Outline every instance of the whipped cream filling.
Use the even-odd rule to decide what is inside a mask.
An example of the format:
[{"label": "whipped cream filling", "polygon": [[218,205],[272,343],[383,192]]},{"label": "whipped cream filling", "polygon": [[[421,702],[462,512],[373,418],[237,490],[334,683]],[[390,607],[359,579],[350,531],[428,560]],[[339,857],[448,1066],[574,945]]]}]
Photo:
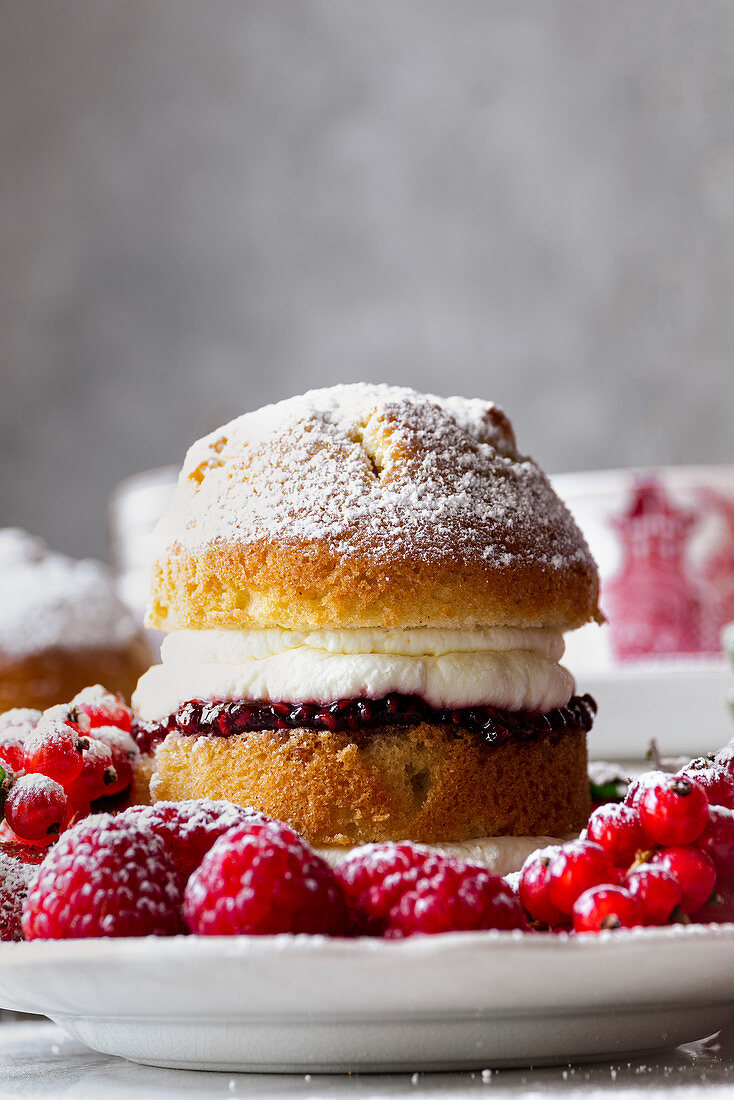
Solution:
[{"label": "whipped cream filling", "polygon": [[[495,874],[503,876],[521,869],[527,858],[539,849],[554,845],[559,845],[570,839],[575,839],[577,834],[571,834],[561,838],[538,836],[492,836],[462,841],[420,845],[448,856],[481,864]],[[316,848],[317,853],[334,867],[356,849],[351,847],[328,846]]]},{"label": "whipped cream filling", "polygon": [[545,712],[567,703],[576,689],[572,675],[558,663],[565,647],[561,633],[544,629],[490,628],[473,630],[411,629],[359,629],[299,631],[276,628],[257,630],[183,630],[170,633],[161,649],[162,662],[142,675],[132,702],[142,721],[160,721],[191,699],[226,701],[239,699],[320,704],[347,698],[381,698],[390,693],[418,696],[437,709],[490,705],[503,710]]}]

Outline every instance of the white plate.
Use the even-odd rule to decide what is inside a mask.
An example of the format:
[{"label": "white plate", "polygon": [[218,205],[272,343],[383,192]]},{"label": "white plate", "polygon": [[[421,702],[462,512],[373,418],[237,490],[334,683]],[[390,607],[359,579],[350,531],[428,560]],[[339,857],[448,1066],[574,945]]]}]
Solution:
[{"label": "white plate", "polygon": [[416,1071],[552,1064],[650,1052],[707,1036],[734,1019],[734,925],[665,928],[576,937],[506,933],[460,933],[395,942],[372,940],[328,940],[320,937],[196,938],[38,942],[0,945],[0,1004],[11,1009],[45,1014],[92,1048],[139,1062],[166,1067],[277,1072]]},{"label": "white plate", "polygon": [[673,662],[645,663],[590,673],[578,678],[578,690],[590,693],[596,699],[599,709],[588,741],[591,759],[638,760],[643,758],[651,738],[655,738],[662,754],[666,756],[682,755],[697,756],[716,750],[734,737],[734,717],[726,696],[734,691],[734,674],[722,657],[721,661]]}]

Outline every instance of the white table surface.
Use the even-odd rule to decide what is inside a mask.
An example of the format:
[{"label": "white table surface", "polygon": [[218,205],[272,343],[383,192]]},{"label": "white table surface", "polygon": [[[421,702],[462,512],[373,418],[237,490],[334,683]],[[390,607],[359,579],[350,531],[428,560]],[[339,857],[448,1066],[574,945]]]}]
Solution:
[{"label": "white table surface", "polygon": [[237,1074],[166,1070],[136,1065],[89,1050],[47,1021],[0,1022],[0,1100],[15,1098],[87,1098],[93,1100],[187,1100],[191,1098],[266,1098],[270,1100],[356,1098],[374,1100],[422,1096],[457,1099],[480,1097],[600,1098],[608,1096],[653,1098],[734,1097],[734,1028],[706,1041],[679,1048],[665,1056],[574,1067],[445,1074],[325,1076]]}]

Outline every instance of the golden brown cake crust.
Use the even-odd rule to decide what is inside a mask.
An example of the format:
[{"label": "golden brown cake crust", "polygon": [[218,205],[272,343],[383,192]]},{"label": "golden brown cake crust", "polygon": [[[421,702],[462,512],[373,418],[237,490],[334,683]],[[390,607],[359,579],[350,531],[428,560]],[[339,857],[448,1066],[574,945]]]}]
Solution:
[{"label": "golden brown cake crust", "polygon": [[283,626],[293,628],[447,626],[547,626],[563,630],[600,618],[597,570],[580,531],[537,465],[517,451],[511,426],[503,412],[488,402],[436,397],[393,387],[358,385],[315,391],[242,417],[193,445],[187,456],[174,503],[161,525],[148,622],[163,629],[223,627]]},{"label": "golden brown cake crust", "polygon": [[120,693],[129,701],[140,675],[150,666],[151,654],[144,640],[140,637],[123,647],[97,647],[86,649],[63,649],[55,647],[38,653],[21,656],[10,656],[0,653],[0,713],[15,708],[32,708],[42,710],[54,705],[67,702],[83,688],[100,683],[109,691]]},{"label": "golden brown cake crust", "polygon": [[580,730],[551,733],[529,741],[512,740],[490,749],[475,734],[458,734],[443,727],[423,724],[409,729],[387,728],[357,744],[345,734],[307,730],[263,731],[224,737],[199,737],[170,733],[158,748],[151,786],[154,801],[207,797],[251,805],[289,823],[315,845],[344,845],[409,838],[415,842],[438,843],[501,835],[563,835],[581,829],[589,817],[586,734]]}]

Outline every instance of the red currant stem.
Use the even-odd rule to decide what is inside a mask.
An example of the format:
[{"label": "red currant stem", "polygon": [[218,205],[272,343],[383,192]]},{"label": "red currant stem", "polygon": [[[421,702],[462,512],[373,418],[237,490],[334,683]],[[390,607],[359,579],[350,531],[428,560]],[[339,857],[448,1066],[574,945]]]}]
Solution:
[{"label": "red currant stem", "polygon": [[650,761],[654,770],[662,770],[662,758],[656,738],[651,738],[645,755],[646,759]]},{"label": "red currant stem", "polygon": [[647,850],[638,850],[633,861],[627,871],[628,874],[635,870],[641,865],[649,863],[656,850],[657,849],[651,849]]},{"label": "red currant stem", "polygon": [[689,915],[683,912],[680,906],[676,906],[673,910],[669,919],[669,923],[679,923],[685,925],[692,924],[691,919]]},{"label": "red currant stem", "polygon": [[602,930],[615,930],[621,927],[621,922],[619,918],[616,914],[610,914],[603,919],[600,926]]}]

